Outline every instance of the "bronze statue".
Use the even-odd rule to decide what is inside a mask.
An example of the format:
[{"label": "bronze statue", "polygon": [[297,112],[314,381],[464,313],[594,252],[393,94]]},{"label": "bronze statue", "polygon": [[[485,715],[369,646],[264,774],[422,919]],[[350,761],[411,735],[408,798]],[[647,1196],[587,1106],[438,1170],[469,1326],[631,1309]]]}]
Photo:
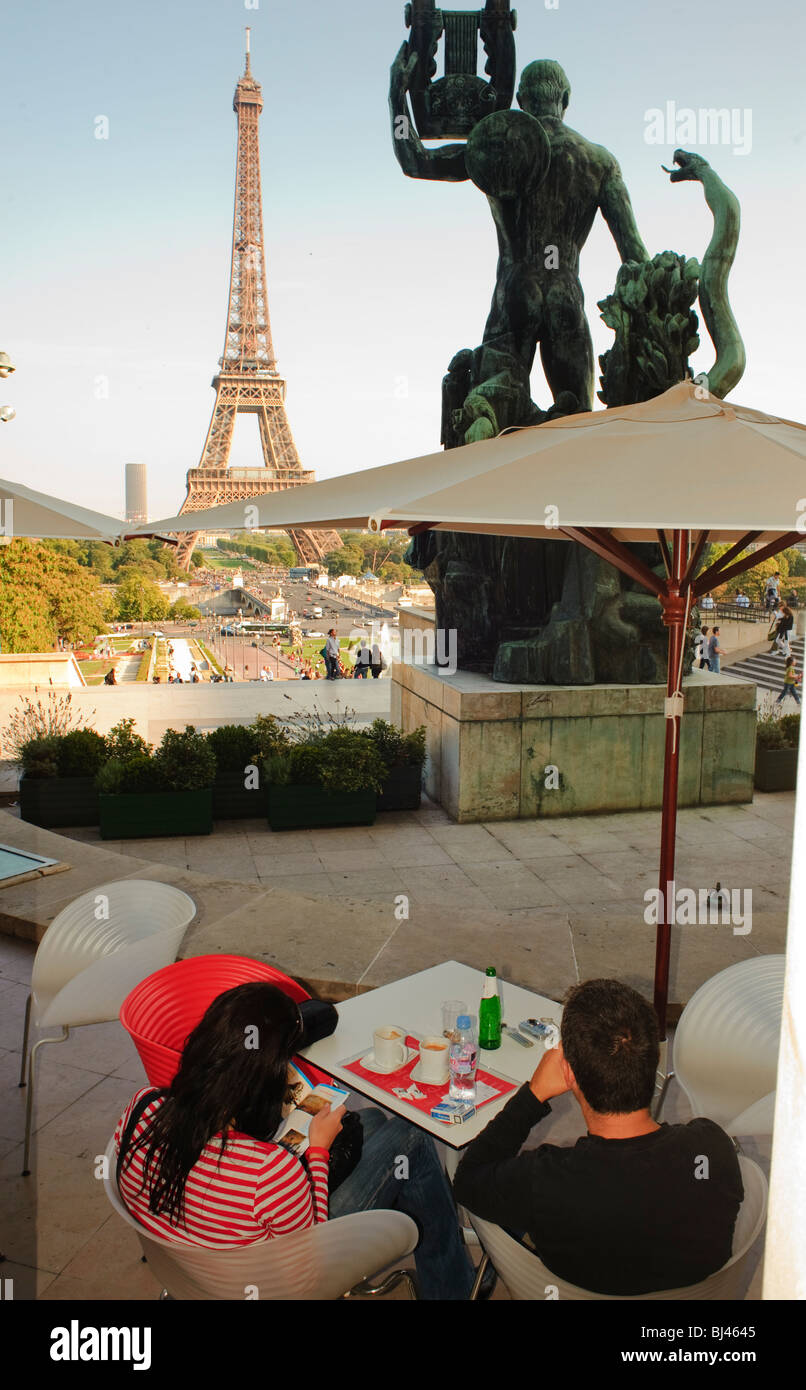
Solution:
[{"label": "bronze statue", "polygon": [[[472,179],[488,199],[498,235],[499,257],[493,301],[481,345],[455,354],[443,383],[442,441],[446,448],[494,437],[504,429],[538,424],[554,415],[592,410],[594,379],[592,343],[579,276],[579,257],[599,210],[613,235],[622,263],[613,295],[600,302],[603,320],[615,331],[614,347],[601,356],[601,399],[610,407],[648,399],[690,374],[687,360],[699,344],[693,302],[698,297],[718,355],[704,384],[716,395],[724,395],[742,376],[745,351],[727,298],[727,281],[739,234],[737,201],[702,157],[676,150],[671,180],[699,179],[714,217],[714,234],[702,264],[668,251],[649,259],[616,157],[564,124],[571,86],[559,62],[543,59],[524,68],[518,90],[519,111],[500,108],[501,92],[474,75],[477,117],[468,130],[468,83],[441,90],[439,123],[433,124],[435,56],[445,17],[432,3],[411,6],[412,33],[391,68],[390,108],[396,158],[408,177],[454,182]],[[436,595],[438,625],[459,632],[459,666],[491,671],[499,681],[573,684],[600,681],[665,681],[666,639],[653,598],[637,593],[612,567],[566,542],[507,540],[495,537],[424,533],[411,545],[411,562],[423,569]],[[452,14],[454,38],[463,20],[463,73],[469,82],[480,13]],[[531,399],[530,377],[538,344],[553,403],[544,411]],[[427,150],[419,136],[466,135],[465,141]],[[418,130],[409,112],[409,93],[416,113],[428,110],[428,131]],[[644,561],[661,569],[657,546],[638,547]],[[501,26],[514,18],[504,3],[494,6]],[[509,49],[496,50],[506,86]]]},{"label": "bronze statue", "polygon": [[[478,121],[466,143],[430,151],[424,147],[411,122],[407,138],[394,140],[395,153],[404,172],[411,177],[457,182],[471,178],[487,196],[497,230],[499,253],[496,287],[483,342],[516,356],[530,374],[539,341],[543,368],[556,405],[563,391],[575,396],[578,410],[592,410],[594,379],[592,342],[579,277],[579,258],[598,210],[603,213],[623,261],[647,261],[649,256],[638,232],[629,196],[614,156],[564,124],[571,86],[559,63],[546,60],[530,64],[522,75],[517,98],[522,111],[499,111]],[[407,91],[419,58],[402,47],[393,65],[390,103],[393,126],[407,116]]]}]

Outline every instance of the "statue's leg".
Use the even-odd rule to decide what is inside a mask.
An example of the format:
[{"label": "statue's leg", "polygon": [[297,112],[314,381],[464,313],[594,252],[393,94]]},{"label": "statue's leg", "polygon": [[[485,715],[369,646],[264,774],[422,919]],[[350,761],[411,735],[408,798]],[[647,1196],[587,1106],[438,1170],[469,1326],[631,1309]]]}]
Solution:
[{"label": "statue's leg", "polygon": [[483,343],[516,356],[523,364],[527,373],[531,371],[544,317],[544,303],[543,288],[539,278],[529,267],[511,266],[500,270],[489,317],[485,329]]},{"label": "statue's leg", "polygon": [[575,396],[582,411],[590,411],[593,407],[594,373],[593,345],[584,309],[584,298],[577,280],[556,280],[545,288],[543,331],[540,338],[541,358],[546,378],[555,402],[562,392],[570,392]]}]

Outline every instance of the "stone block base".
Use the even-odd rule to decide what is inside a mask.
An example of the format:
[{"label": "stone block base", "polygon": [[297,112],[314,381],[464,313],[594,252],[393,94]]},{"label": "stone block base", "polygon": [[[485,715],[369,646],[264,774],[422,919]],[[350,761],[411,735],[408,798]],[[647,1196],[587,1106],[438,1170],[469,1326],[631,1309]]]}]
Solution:
[{"label": "stone block base", "polygon": [[[426,792],[460,823],[654,809],[661,805],[665,735],[663,686],[536,687],[504,685],[467,671],[441,676],[436,668],[397,662],[393,666],[391,718],[408,731],[424,723],[427,731]],[[755,752],[755,685],[704,672],[686,678],[679,783],[679,805],[705,805],[752,801]]]}]

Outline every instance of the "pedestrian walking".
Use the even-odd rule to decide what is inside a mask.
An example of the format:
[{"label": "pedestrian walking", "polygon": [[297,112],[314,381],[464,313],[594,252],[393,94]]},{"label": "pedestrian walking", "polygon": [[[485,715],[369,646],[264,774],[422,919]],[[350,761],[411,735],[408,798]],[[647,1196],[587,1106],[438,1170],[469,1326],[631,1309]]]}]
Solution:
[{"label": "pedestrian walking", "polygon": [[371,651],[365,638],[361,638],[355,659],[354,672],[354,678],[359,679],[367,679],[370,673],[371,661]]},{"label": "pedestrian walking", "polygon": [[707,652],[709,667],[712,673],[720,673],[720,660],[721,656],[726,654],[725,650],[721,648],[719,640],[719,627],[717,626],[712,629],[712,635],[708,641]]},{"label": "pedestrian walking", "polygon": [[384,657],[379,643],[377,641],[372,643],[371,652],[371,669],[373,678],[378,679],[386,668],[387,664]]},{"label": "pedestrian walking", "polygon": [[709,629],[707,626],[703,626],[695,638],[694,649],[694,660],[692,670],[697,669],[710,669],[710,664],[707,658],[707,646]]},{"label": "pedestrian walking", "polygon": [[794,624],[794,614],[786,602],[780,604],[780,615],[776,627],[776,634],[773,649],[778,651],[786,658],[790,657],[790,633]]},{"label": "pedestrian walking", "polygon": [[327,679],[334,680],[339,678],[340,654],[339,642],[334,628],[331,628],[328,633],[324,651],[324,656],[327,673]]},{"label": "pedestrian walking", "polygon": [[781,703],[787,695],[791,696],[799,706],[802,703],[796,687],[799,679],[799,675],[796,668],[794,656],[790,655],[787,660],[784,675],[784,680],[783,687],[775,702],[776,704]]}]

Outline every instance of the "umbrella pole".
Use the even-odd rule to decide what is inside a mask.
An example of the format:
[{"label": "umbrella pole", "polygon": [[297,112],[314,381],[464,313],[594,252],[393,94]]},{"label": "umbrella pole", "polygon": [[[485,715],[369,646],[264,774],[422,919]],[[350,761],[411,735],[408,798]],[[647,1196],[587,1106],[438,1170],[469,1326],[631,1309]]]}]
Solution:
[{"label": "umbrella pole", "polygon": [[674,878],[680,743],[682,723],[682,659],[686,627],[686,595],[682,592],[687,556],[689,532],[676,529],[672,534],[671,561],[665,596],[661,597],[664,624],[668,629],[668,651],[665,748],[661,828],[659,887],[663,909],[657,926],[654,1001],[661,1041],[665,1041],[669,977],[671,926],[674,913]]}]

